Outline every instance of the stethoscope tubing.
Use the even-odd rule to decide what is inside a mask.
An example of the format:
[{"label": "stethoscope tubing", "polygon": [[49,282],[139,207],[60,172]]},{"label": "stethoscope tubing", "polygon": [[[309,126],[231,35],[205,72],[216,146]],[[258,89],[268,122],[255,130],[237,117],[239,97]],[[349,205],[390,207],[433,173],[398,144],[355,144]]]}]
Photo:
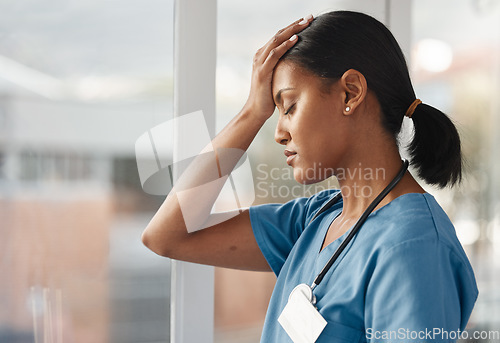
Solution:
[{"label": "stethoscope tubing", "polygon": [[[315,287],[319,285],[329,270],[346,247],[360,229],[371,213],[387,195],[399,182],[402,179],[408,168],[409,164],[408,160],[403,160],[403,166],[395,177],[379,194],[370,204],[357,221],[351,230],[348,235],[340,245],[315,279],[311,286],[310,286],[313,291]],[[320,214],[327,210],[329,208],[341,198],[341,193],[339,193],[321,208],[311,220],[312,221]]]}]

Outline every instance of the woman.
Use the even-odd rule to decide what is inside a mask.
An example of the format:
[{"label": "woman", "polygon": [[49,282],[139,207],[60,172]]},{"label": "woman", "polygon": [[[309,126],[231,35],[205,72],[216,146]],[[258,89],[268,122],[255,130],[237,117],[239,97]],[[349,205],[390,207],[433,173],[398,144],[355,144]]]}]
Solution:
[{"label": "woman", "polygon": [[[221,152],[230,149],[246,150],[261,127],[277,107],[280,113],[274,139],[284,146],[288,164],[293,167],[295,180],[304,184],[318,182],[332,175],[337,176],[342,190],[326,190],[308,198],[299,198],[284,204],[273,204],[250,207],[237,216],[204,230],[188,233],[182,214],[179,189],[185,190],[200,184],[209,163],[200,160],[169,195],[143,234],[143,242],[158,254],[180,260],[246,270],[273,270],[278,278],[270,303],[262,336],[262,342],[300,342],[427,341],[455,341],[457,332],[465,328],[478,293],[472,268],[457,238],[452,224],[435,199],[416,182],[400,158],[397,137],[405,114],[414,121],[414,136],[409,145],[412,165],[425,182],[442,187],[454,185],[460,181],[462,165],[459,136],[452,122],[440,111],[416,99],[402,52],[394,38],[383,24],[362,13],[339,11],[324,14],[314,19],[308,16],[281,30],[255,54],[250,95],[242,110],[214,139],[210,150],[215,151],[220,178],[235,166],[237,158],[225,158]],[[199,223],[207,222],[214,195],[197,200]],[[182,196],[195,200],[195,196],[184,192]],[[303,293],[292,291],[300,284]]]}]

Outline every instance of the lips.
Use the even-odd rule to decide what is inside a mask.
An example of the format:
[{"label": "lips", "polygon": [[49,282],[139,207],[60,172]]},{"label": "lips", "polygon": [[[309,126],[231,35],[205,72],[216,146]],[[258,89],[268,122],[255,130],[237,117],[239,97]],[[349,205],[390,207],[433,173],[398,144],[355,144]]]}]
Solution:
[{"label": "lips", "polygon": [[288,165],[291,165],[292,160],[294,159],[297,153],[294,151],[293,151],[286,149],[284,152],[285,156],[287,157],[287,161],[286,161]]}]

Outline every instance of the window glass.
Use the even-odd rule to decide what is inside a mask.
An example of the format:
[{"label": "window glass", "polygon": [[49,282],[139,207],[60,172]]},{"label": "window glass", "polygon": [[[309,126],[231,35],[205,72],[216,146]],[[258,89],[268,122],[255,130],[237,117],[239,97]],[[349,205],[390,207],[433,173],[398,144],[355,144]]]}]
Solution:
[{"label": "window glass", "polygon": [[173,117],[173,0],[157,0],[13,1],[0,2],[2,18],[0,25],[0,232],[0,342],[120,342],[169,342],[170,261],[153,254],[142,245],[139,237],[163,198],[146,194],[141,188],[135,158],[135,140],[150,128]]},{"label": "window glass", "polygon": [[439,200],[454,223],[459,238],[473,265],[479,288],[479,297],[469,322],[469,330],[498,330],[500,321],[500,292],[499,285],[500,255],[500,158],[500,103],[498,97],[500,90],[500,1],[445,0],[441,1],[420,0],[413,2],[413,23],[412,74],[418,98],[439,108],[454,120],[461,134],[463,152],[467,162],[464,181],[461,187],[440,191],[431,191],[439,196]]}]

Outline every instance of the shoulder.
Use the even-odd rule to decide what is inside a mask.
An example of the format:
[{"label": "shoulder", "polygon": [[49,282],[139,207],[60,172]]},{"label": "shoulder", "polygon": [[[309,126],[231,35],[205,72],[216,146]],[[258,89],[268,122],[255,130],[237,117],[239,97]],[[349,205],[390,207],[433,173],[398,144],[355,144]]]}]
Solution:
[{"label": "shoulder", "polygon": [[250,212],[251,216],[263,215],[267,213],[271,214],[286,213],[293,213],[302,217],[304,223],[311,219],[327,202],[341,191],[334,189],[328,189],[319,192],[309,197],[299,197],[282,204],[278,203],[272,203],[253,206],[250,207]]},{"label": "shoulder", "polygon": [[427,193],[423,194],[411,193],[399,197],[373,214],[371,225],[374,229],[373,241],[377,247],[379,257],[384,256],[392,260],[396,258],[413,254],[425,254],[437,256],[448,255],[450,260],[465,267],[472,271],[469,261],[462,246],[457,237],[454,226],[445,212],[432,195]]},{"label": "shoulder", "polygon": [[326,190],[309,197],[297,198],[283,204],[267,204],[250,207],[249,211],[251,224],[254,235],[260,248],[274,272],[278,275],[290,252],[299,238],[303,233],[306,226],[323,205],[333,198],[338,191],[332,190]]},{"label": "shoulder", "polygon": [[417,193],[409,193],[399,197],[380,209],[372,213],[370,220],[374,225],[380,228],[379,234],[386,240],[389,245],[396,244],[403,241],[420,240],[442,240],[446,243],[450,243],[451,234],[454,230],[453,225],[444,211],[436,201],[433,196],[427,193],[423,194]]},{"label": "shoulder", "polygon": [[405,278],[417,285],[421,285],[421,281],[434,284],[438,280],[445,285],[460,284],[464,292],[463,299],[467,299],[467,306],[471,305],[477,296],[477,289],[473,269],[465,252],[457,237],[454,226],[445,212],[432,195],[412,193],[399,197],[375,213],[370,226],[372,233],[365,232],[364,241],[372,243],[371,261],[378,274],[387,276],[393,274],[395,279]]}]

